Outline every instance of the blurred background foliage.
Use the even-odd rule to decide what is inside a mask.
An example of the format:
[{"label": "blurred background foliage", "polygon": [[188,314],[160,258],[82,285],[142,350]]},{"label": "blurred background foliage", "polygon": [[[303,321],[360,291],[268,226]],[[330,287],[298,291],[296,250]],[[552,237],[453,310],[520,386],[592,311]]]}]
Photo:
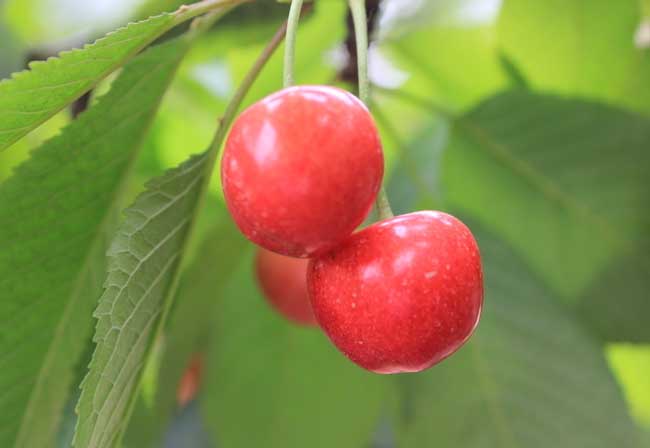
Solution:
[{"label": "blurred background foliage", "polygon": [[[251,246],[239,236],[225,214],[216,170],[167,329],[147,365],[144,385],[124,441],[126,446],[323,447],[614,447],[650,447],[650,83],[650,41],[639,31],[650,19],[649,0],[383,0],[373,37],[370,66],[374,87],[371,105],[382,135],[387,158],[386,185],[396,213],[426,208],[447,209],[467,219],[478,237],[484,257],[486,277],[485,315],[474,339],[454,357],[425,373],[388,378],[362,372],[338,354],[318,331],[291,327],[268,309],[252,281]],[[192,47],[166,95],[147,138],[124,204],[130,203],[146,181],[207,146],[232,91],[287,14],[287,4],[257,1],[237,8]],[[41,59],[92,40],[124,23],[178,7],[182,2],[174,0],[0,0],[0,78],[23,68],[28,60]],[[317,0],[313,13],[303,21],[298,34],[296,82],[335,84],[355,90],[338,76],[348,57],[342,45],[347,35],[345,1]],[[0,181],[6,180],[31,150],[55,134],[72,119],[67,109],[0,154]],[[193,353],[206,353],[207,371],[198,401],[183,410],[175,409],[175,386]],[[276,53],[246,98],[246,105],[281,87],[282,54]],[[72,394],[60,432],[62,447],[70,442],[76,394]],[[90,102],[110,89],[111,77],[94,91]],[[91,347],[79,367],[79,381],[84,374]]]}]

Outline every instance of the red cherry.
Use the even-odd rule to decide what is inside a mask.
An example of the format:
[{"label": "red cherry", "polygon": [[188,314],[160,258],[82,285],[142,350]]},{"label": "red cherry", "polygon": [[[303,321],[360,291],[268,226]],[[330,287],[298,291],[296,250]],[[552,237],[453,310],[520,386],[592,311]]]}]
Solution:
[{"label": "red cherry", "polygon": [[227,206],[240,230],[252,241],[274,252],[296,257],[308,257],[329,250],[349,235],[366,217],[378,192],[383,174],[383,154],[377,130],[369,111],[356,97],[340,89],[326,86],[298,86],[285,89],[269,96],[248,108],[236,121],[227,139],[221,167],[222,184]]},{"label": "red cherry", "polygon": [[292,322],[303,325],[316,325],[307,289],[307,283],[306,279],[308,260],[288,257],[260,248],[256,256],[256,271],[259,284],[265,296],[274,309]]},{"label": "red cherry", "polygon": [[482,271],[478,246],[469,229],[456,218],[441,212],[422,211],[392,218],[372,225],[352,235],[335,250],[311,261],[308,272],[308,285],[316,319],[333,343],[354,362],[366,369],[379,373],[415,372],[431,367],[456,351],[471,335],[479,320],[483,299]]},{"label": "red cherry", "polygon": [[184,407],[195,397],[197,392],[200,387],[203,371],[203,356],[199,354],[193,356],[180,381],[177,388],[177,402],[180,408]]}]

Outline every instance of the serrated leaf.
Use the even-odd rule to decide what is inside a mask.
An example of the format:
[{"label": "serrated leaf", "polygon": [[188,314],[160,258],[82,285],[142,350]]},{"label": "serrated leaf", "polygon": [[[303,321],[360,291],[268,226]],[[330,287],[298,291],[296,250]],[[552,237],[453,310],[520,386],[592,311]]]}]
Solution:
[{"label": "serrated leaf", "polygon": [[249,249],[246,259],[232,280],[227,293],[217,309],[205,380],[205,393],[201,401],[205,417],[206,425],[220,445],[232,447],[267,447],[357,448],[368,444],[377,425],[392,384],[389,377],[375,375],[358,368],[337,351],[318,329],[299,327],[286,321],[274,312],[259,293],[254,280],[252,255]]},{"label": "serrated leaf", "polygon": [[596,448],[637,448],[639,434],[629,417],[619,389],[607,366],[600,345],[550,294],[543,284],[526,269],[524,264],[504,243],[474,226],[471,226],[478,239],[483,259],[486,289],[483,315],[477,331],[465,348],[425,373],[402,378],[411,399],[405,409],[406,424],[402,429],[401,446],[407,448],[429,446],[474,448],[544,448],[548,447],[565,448],[585,447]]},{"label": "serrated leaf", "polygon": [[191,158],[185,163],[148,183],[147,188],[125,212],[126,217],[113,240],[109,253],[108,275],[104,285],[105,289],[95,313],[98,320],[94,340],[97,344],[87,375],[82,384],[82,392],[77,408],[79,416],[74,445],[80,447],[108,447],[114,445],[124,430],[146,359],[155,334],[174,291],[180,263],[203,190],[211,168],[210,151]]},{"label": "serrated leaf", "polygon": [[174,15],[164,14],[144,21],[126,26],[81,49],[64,52],[57,58],[51,58],[47,61],[37,61],[30,64],[30,70],[17,73],[10,79],[0,82],[0,150],[10,145],[81,95],[168,29],[174,24]]},{"label": "serrated leaf", "polygon": [[[471,213],[510,242],[565,300],[575,303],[613,257],[637,256],[646,276],[649,271],[648,242],[650,187],[650,121],[633,113],[596,103],[522,92],[511,92],[492,97],[457,121],[452,141],[443,158],[443,184],[451,204]],[[635,302],[620,294],[618,305]]]},{"label": "serrated leaf", "polygon": [[[207,151],[190,159],[175,169],[149,183],[145,191],[126,212],[126,218],[114,239],[109,252],[109,269],[104,292],[95,313],[98,321],[94,339],[96,347],[87,375],[82,384],[82,393],[77,407],[79,418],[73,444],[77,446],[109,447],[121,442],[137,398],[136,392],[141,382],[143,368],[169,311],[178,281],[182,259],[186,252],[201,202],[205,195],[220,147],[244,95],[281,41],[281,35],[277,34],[269,43],[238,88],[224,115]],[[194,13],[222,4],[220,0],[205,1],[200,3]],[[195,30],[206,30],[201,24]],[[203,25],[210,25],[213,21],[205,21]]]},{"label": "serrated leaf", "polygon": [[0,81],[0,150],[6,148],[97,84],[102,79],[125,63],[132,57],[167,31],[179,24],[209,10],[217,10],[220,4],[228,4],[229,0],[205,0],[189,7],[182,8],[174,13],[166,13],[135,23],[131,23],[80,49],[63,52],[60,56],[43,61],[32,62],[29,70],[16,73],[9,79]]},{"label": "serrated leaf", "polygon": [[162,353],[160,361],[156,366],[156,382],[152,401],[148,402],[141,395],[124,439],[124,447],[141,448],[158,446],[176,406],[178,384],[193,355],[200,354],[204,356],[209,344],[214,309],[222,298],[223,290],[228,283],[229,278],[239,265],[248,243],[234,225],[225,208],[221,206],[217,214],[211,214],[208,218],[217,222],[201,242],[197,256],[182,276],[174,306],[162,337]]},{"label": "serrated leaf", "polygon": [[107,95],[54,138],[35,151],[32,157],[17,169],[13,177],[0,186],[0,313],[3,317],[0,336],[0,446],[44,447],[52,443],[61,412],[73,377],[73,368],[84,348],[85,338],[92,326],[91,312],[100,294],[104,267],[105,240],[113,223],[114,209],[120,198],[120,193],[151,120],[183,54],[184,44],[174,42],[148,51],[127,65]]}]

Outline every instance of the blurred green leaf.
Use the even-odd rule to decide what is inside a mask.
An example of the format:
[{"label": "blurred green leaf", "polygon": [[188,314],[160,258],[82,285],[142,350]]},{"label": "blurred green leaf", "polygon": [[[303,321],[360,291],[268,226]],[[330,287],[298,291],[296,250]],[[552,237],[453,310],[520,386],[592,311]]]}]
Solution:
[{"label": "blurred green leaf", "polygon": [[378,422],[386,398],[390,392],[390,378],[369,373],[358,368],[337,351],[318,329],[297,327],[274,313],[255,287],[252,258],[249,250],[245,263],[232,280],[224,300],[218,308],[206,377],[206,393],[202,402],[207,425],[215,440],[227,447],[272,447],[355,448],[367,445]]},{"label": "blurred green leaf", "polygon": [[[25,39],[34,34],[44,33],[43,29],[45,24],[41,22],[38,12],[38,6],[40,6],[40,2],[25,0],[4,0],[0,5],[1,20],[6,23],[8,29],[12,30],[12,34],[18,35]],[[42,36],[37,36],[36,39]]]},{"label": "blurred green leaf", "polygon": [[510,80],[511,86],[515,88],[529,89],[530,88],[528,80],[526,78],[519,68],[511,59],[508,55],[501,51],[499,54],[499,60],[504,71],[507,75]]},{"label": "blurred green leaf", "polygon": [[499,41],[504,50],[521,69],[534,88],[595,98],[646,112],[650,111],[650,58],[634,45],[634,33],[641,19],[641,8],[639,0],[592,0],[588,2],[581,0],[504,0],[499,23]]},{"label": "blurred green leaf", "polygon": [[404,140],[397,134],[398,130],[393,128],[392,121],[381,109],[374,108],[374,116],[379,126],[398,147],[398,159],[386,185],[394,214],[401,214],[408,213],[414,210],[433,209],[439,208],[443,202],[442,190],[440,184],[440,166],[443,152],[448,143],[451,125],[449,121],[445,119],[434,120],[427,130],[408,142]]},{"label": "blurred green leaf", "polygon": [[644,427],[646,431],[650,431],[650,345],[612,344],[607,347],[607,356],[614,371],[620,379],[625,396],[630,404],[631,412],[638,422]]},{"label": "blurred green leaf", "polygon": [[471,226],[478,239],[482,254],[485,278],[485,305],[479,327],[467,346],[439,365],[424,373],[400,378],[409,397],[404,410],[405,421],[400,446],[407,448],[429,446],[473,448],[482,447],[573,448],[577,447],[604,448],[618,447],[636,448],[638,433],[629,417],[618,388],[608,368],[597,341],[571,317],[505,244],[476,226]]},{"label": "blurred green leaf", "polygon": [[22,46],[7,28],[6,24],[0,16],[0,42],[4,42],[0,54],[0,79],[4,78],[12,72],[20,69],[23,59],[21,54]]},{"label": "blurred green leaf", "polygon": [[174,42],[144,53],[127,66],[109,93],[58,136],[44,143],[0,188],[0,289],[2,296],[0,303],[5,322],[0,328],[0,389],[4,391],[0,404],[0,446],[47,446],[52,443],[62,409],[74,376],[74,366],[83,350],[92,325],[91,312],[101,291],[106,241],[114,223],[115,207],[119,202],[123,186],[148,127],[183,53],[183,45]]},{"label": "blurred green leaf", "polygon": [[[4,18],[8,26],[17,37],[28,46],[46,47],[52,48],[61,44],[69,43],[84,36],[95,35],[100,32],[113,29],[128,19],[137,3],[143,0],[116,1],[108,3],[87,2],[83,0],[3,0],[0,4],[0,17]],[[159,9],[153,13],[158,14],[163,11],[171,11],[166,9]]]},{"label": "blurred green leaf", "polygon": [[[650,218],[647,206],[650,196],[650,153],[647,148],[650,137],[650,121],[630,113],[600,104],[521,92],[496,95],[456,121],[453,139],[443,158],[443,181],[449,202],[476,217],[511,243],[531,266],[565,299],[575,303],[613,257],[638,256],[642,273],[647,276],[649,271],[648,251]],[[616,295],[616,305],[633,313],[632,305],[639,302],[628,292]]]},{"label": "blurred green leaf", "polygon": [[[302,20],[298,32],[296,54],[296,70],[297,83],[311,84],[330,83],[336,74],[335,68],[327,62],[327,52],[336,47],[343,39],[345,31],[345,16],[347,9],[346,2],[324,2],[316,6],[310,16]],[[256,36],[256,40],[243,36],[239,28],[232,27],[228,33],[213,33],[199,43],[190,55],[191,61],[197,63],[214,61],[214,54],[218,53],[227,67],[231,78],[235,80],[241,79],[246,73],[251,63],[257,56],[267,40],[271,38],[282,21],[278,20],[274,26],[256,28],[250,32]],[[259,78],[247,96],[244,106],[249,105],[263,97],[282,88],[283,55],[279,51],[271,59],[264,69]],[[205,84],[197,82],[196,78],[189,74],[188,79],[194,79],[195,87],[202,87],[196,91],[195,97],[208,94],[215,100],[214,94],[205,88]]]},{"label": "blurred green leaf", "polygon": [[202,241],[196,258],[183,274],[172,312],[163,334],[163,350],[161,359],[157,366],[158,371],[153,400],[147,404],[143,398],[139,400],[138,407],[126,433],[124,445],[128,447],[140,448],[159,446],[161,437],[176,408],[176,392],[181,378],[193,355],[198,353],[205,354],[211,328],[214,311],[232,274],[237,268],[248,244],[242,235],[238,232],[225,208],[221,206],[218,215],[210,218],[217,222]]},{"label": "blurred green leaf", "polygon": [[190,159],[180,166],[149,182],[146,189],[126,211],[126,216],[111,244],[107,279],[104,284],[105,289],[95,313],[98,320],[94,340],[97,344],[87,375],[82,384],[82,392],[77,408],[79,419],[75,435],[74,446],[110,447],[117,443],[128,422],[129,413],[135,399],[143,368],[163,317],[169,308],[176,284],[180,264],[203,191],[206,178],[211,170],[210,155],[208,151]]},{"label": "blurred green leaf", "polygon": [[508,79],[500,63],[496,31],[492,24],[484,24],[471,26],[435,23],[424,29],[418,29],[400,38],[382,43],[380,47],[384,52],[393,58],[398,68],[406,71],[409,75],[409,80],[399,89],[419,97],[424,92],[433,99],[454,109],[461,110],[473,105],[482,98],[499,90],[507,85]]},{"label": "blurred green leaf", "polygon": [[71,121],[69,112],[66,110],[62,110],[40,126],[13,145],[10,151],[0,151],[0,183],[11,176],[15,168],[30,157],[30,152],[35,148],[41,145],[46,141],[59,134],[64,127]]},{"label": "blurred green leaf", "polygon": [[[648,320],[650,313],[650,276],[647,269],[647,252],[636,256],[622,258],[613,258],[581,297],[576,309],[579,316],[598,332],[602,339],[608,341],[639,342],[650,342],[650,327]],[[650,368],[647,373],[650,379]]]}]

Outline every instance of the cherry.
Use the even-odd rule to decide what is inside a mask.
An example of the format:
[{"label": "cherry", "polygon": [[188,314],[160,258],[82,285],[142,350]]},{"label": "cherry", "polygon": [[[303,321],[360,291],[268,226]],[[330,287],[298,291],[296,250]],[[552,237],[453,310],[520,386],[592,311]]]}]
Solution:
[{"label": "cherry", "polygon": [[350,359],[365,369],[380,373],[417,372],[430,367],[452,354],[465,343],[478,323],[483,300],[482,270],[478,246],[469,229],[457,219],[445,213],[430,211],[421,211],[388,219],[370,226],[352,235],[334,250],[311,261],[308,272],[308,286],[316,319],[333,343]]},{"label": "cherry", "polygon": [[179,382],[177,389],[177,403],[181,408],[186,406],[195,396],[200,386],[203,372],[203,356],[200,354],[196,354],[191,359],[189,364]]},{"label": "cherry", "polygon": [[221,166],[222,184],[227,206],[237,225],[246,237],[261,246],[281,254],[303,258],[326,252],[348,236],[366,217],[379,190],[383,174],[383,153],[375,124],[367,108],[356,97],[341,89],[325,86],[296,86],[279,91],[252,105],[238,117],[227,139]]},{"label": "cherry", "polygon": [[306,277],[308,260],[288,257],[260,248],[256,256],[256,271],[259,284],[265,296],[269,302],[279,313],[292,322],[303,325],[316,325],[316,324],[308,294]]}]

